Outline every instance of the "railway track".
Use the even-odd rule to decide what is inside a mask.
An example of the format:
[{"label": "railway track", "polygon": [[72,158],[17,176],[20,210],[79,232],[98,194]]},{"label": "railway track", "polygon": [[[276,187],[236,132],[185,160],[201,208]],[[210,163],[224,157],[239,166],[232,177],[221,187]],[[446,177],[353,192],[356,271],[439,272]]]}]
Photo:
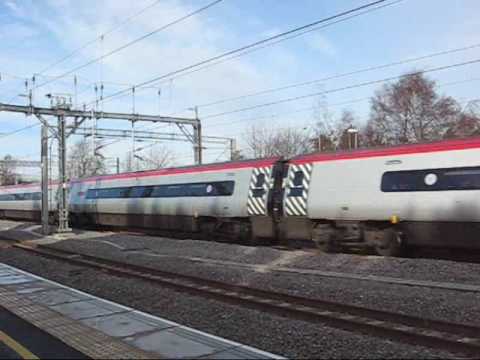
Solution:
[{"label": "railway track", "polygon": [[243,286],[239,286],[191,276],[178,274],[79,253],[43,246],[33,246],[22,244],[17,244],[13,246],[35,254],[107,272],[119,276],[132,277],[192,294],[215,299],[230,303],[273,313],[290,318],[328,325],[350,331],[355,331],[393,340],[445,350],[464,355],[476,357],[480,356],[480,327],[427,319],[401,314],[321,300],[312,299]]}]

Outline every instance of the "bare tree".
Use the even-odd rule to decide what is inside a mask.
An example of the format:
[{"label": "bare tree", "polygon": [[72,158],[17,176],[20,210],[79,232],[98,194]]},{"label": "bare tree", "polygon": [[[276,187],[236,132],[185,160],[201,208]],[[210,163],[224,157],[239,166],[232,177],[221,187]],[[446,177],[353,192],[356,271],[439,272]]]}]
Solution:
[{"label": "bare tree", "polygon": [[349,110],[343,110],[342,114],[337,119],[333,113],[329,111],[327,106],[320,104],[316,116],[318,120],[315,130],[316,140],[317,140],[316,149],[320,151],[329,151],[350,149],[352,146],[349,129],[358,129],[358,122],[353,112]]},{"label": "bare tree", "polygon": [[371,115],[364,132],[364,137],[368,145],[385,145],[417,142],[442,139],[448,130],[454,124],[461,112],[460,108],[453,98],[439,95],[436,90],[436,82],[427,78],[421,73],[415,72],[402,78],[396,83],[384,85],[381,89],[377,91],[371,100]]},{"label": "bare tree", "polygon": [[315,149],[319,151],[331,151],[336,150],[338,143],[338,136],[335,124],[334,114],[328,109],[328,105],[322,100],[318,105],[315,116],[317,118],[317,122],[315,130],[316,143],[315,144]]},{"label": "bare tree", "polygon": [[73,146],[69,151],[67,166],[67,174],[70,179],[87,177],[90,176],[104,174],[106,170],[105,161],[101,156],[94,156],[93,151],[92,144],[85,139],[82,139],[73,145]]},{"label": "bare tree", "polygon": [[291,157],[312,151],[312,148],[310,138],[310,132],[302,128],[283,128],[277,129],[263,125],[253,125],[245,132],[245,138],[248,148],[248,155],[257,158],[261,158],[278,156]]},{"label": "bare tree", "polygon": [[480,100],[474,100],[467,103],[463,111],[456,122],[449,128],[444,137],[447,138],[463,138],[467,137],[480,135]]},{"label": "bare tree", "polygon": [[473,136],[480,135],[480,118],[478,115],[471,113],[462,113],[459,118],[446,132],[444,136],[445,139],[462,138]]},{"label": "bare tree", "polygon": [[134,159],[131,155],[131,151],[127,153],[123,162],[123,170],[127,172],[158,169],[168,167],[173,165],[174,161],[174,154],[167,148],[163,146],[158,146],[145,153],[136,153]]},{"label": "bare tree", "polygon": [[241,150],[235,149],[231,155],[231,160],[233,161],[237,161],[244,160],[245,158],[245,157]]},{"label": "bare tree", "polygon": [[128,151],[125,155],[124,159],[122,162],[122,171],[125,172],[130,172],[137,171],[141,170],[140,166],[140,162],[141,160],[136,157],[134,158],[131,151]]},{"label": "bare tree", "polygon": [[18,180],[17,177],[16,172],[16,168],[14,164],[14,158],[10,155],[6,155],[3,159],[3,160],[0,164],[0,185],[12,185],[16,184]]},{"label": "bare tree", "polygon": [[144,157],[143,155],[145,167],[147,167],[150,169],[158,169],[167,167],[172,165],[174,158],[174,154],[167,148],[163,146],[158,146],[155,148],[150,150]]}]

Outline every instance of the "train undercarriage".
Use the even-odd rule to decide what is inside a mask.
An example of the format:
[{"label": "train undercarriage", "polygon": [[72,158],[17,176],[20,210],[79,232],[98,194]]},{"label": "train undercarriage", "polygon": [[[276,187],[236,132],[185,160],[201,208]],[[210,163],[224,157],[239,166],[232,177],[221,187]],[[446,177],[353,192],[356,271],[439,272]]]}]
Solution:
[{"label": "train undercarriage", "polygon": [[[142,230],[173,237],[177,236],[219,241],[230,241],[250,245],[266,244],[273,245],[288,245],[290,240],[298,240],[309,242],[323,252],[329,253],[353,252],[373,253],[383,256],[401,256],[411,247],[449,248],[466,249],[480,249],[480,241],[476,241],[480,230],[480,223],[457,223],[403,222],[395,225],[389,222],[327,221],[312,221],[305,218],[289,219],[276,222],[271,217],[228,218],[177,216],[106,214],[89,214],[71,213],[69,218],[73,227],[101,226],[115,228]],[[40,222],[40,213],[36,211],[9,211],[1,210],[0,218]],[[55,215],[52,211],[50,218],[51,225],[55,223]]]}]

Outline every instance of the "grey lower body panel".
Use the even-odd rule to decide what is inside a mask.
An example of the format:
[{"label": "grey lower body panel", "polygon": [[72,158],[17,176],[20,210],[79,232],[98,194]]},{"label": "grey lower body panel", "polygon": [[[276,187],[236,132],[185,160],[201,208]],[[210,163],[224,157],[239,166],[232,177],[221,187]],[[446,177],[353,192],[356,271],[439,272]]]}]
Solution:
[{"label": "grey lower body panel", "polygon": [[119,214],[101,213],[79,214],[73,213],[71,216],[74,221],[78,219],[82,223],[93,223],[106,226],[112,226],[138,228],[160,229],[167,230],[198,231],[198,219],[188,216],[167,216],[157,215],[135,214]]},{"label": "grey lower body panel", "polygon": [[404,233],[408,245],[420,246],[458,248],[473,249],[480,249],[480,223],[445,222],[405,222],[400,225]]},{"label": "grey lower body panel", "polygon": [[33,221],[40,221],[41,218],[40,211],[28,210],[0,210],[0,217],[12,219],[30,220]]}]

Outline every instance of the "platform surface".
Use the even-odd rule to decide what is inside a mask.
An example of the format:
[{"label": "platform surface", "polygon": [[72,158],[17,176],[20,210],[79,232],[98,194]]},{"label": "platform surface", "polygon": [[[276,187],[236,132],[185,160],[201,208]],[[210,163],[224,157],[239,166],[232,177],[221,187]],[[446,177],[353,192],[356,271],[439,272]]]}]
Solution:
[{"label": "platform surface", "polygon": [[17,359],[22,358],[37,359],[87,359],[85,355],[75,350],[59,340],[8,311],[0,306],[0,359]]},{"label": "platform surface", "polygon": [[[0,309],[4,309],[5,316],[12,316],[18,318],[18,323],[24,326],[34,326],[40,329],[43,334],[52,341],[62,341],[65,346],[64,352],[70,350],[89,358],[181,358],[244,359],[272,359],[281,357],[215,336],[99,298],[39,277],[7,265],[0,263]],[[0,358],[12,356],[12,349],[0,341]],[[22,345],[22,335],[27,328],[22,331],[8,331],[18,339],[18,343]],[[37,357],[49,357],[40,353]]]}]

